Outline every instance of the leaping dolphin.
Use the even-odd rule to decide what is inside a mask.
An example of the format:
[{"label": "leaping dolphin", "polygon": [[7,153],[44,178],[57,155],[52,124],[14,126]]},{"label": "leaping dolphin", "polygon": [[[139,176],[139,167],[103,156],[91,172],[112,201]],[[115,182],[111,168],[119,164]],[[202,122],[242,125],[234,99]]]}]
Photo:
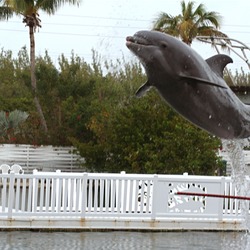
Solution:
[{"label": "leaping dolphin", "polygon": [[172,36],[155,31],[139,31],[133,36],[126,37],[126,45],[140,60],[145,69],[148,79],[146,83],[139,88],[136,94],[139,97],[152,87],[155,87],[168,104],[189,121],[212,134],[224,139],[235,139],[246,138],[250,136],[250,107],[241,102],[239,99],[228,86],[223,78],[223,70],[226,65],[233,62],[229,56],[225,55],[216,55],[205,60],[189,46]]}]

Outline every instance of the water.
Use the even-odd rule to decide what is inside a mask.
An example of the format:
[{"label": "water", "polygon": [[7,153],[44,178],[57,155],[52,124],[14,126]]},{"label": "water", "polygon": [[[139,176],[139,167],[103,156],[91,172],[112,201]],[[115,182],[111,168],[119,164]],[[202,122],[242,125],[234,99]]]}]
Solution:
[{"label": "water", "polygon": [[[223,148],[225,149],[232,164],[232,178],[235,185],[236,185],[237,195],[244,197],[250,197],[250,187],[249,182],[250,184],[249,178],[247,175],[247,167],[244,160],[245,156],[243,151],[245,146],[249,146],[249,140],[245,139],[240,139],[242,140],[222,140]],[[245,200],[240,200],[240,202],[241,212],[245,219],[245,224],[248,232],[250,232],[250,226],[249,205],[249,201]]]},{"label": "water", "polygon": [[76,250],[80,249],[89,250],[138,250],[142,249],[149,250],[160,250],[164,249],[175,250],[225,250],[232,249],[246,250],[250,237],[247,233],[231,232],[121,232],[117,231],[109,232],[54,232],[51,233],[45,232],[16,231],[9,232],[0,232],[0,250],[26,250],[30,249],[43,250],[65,250],[63,249]]},{"label": "water", "polygon": [[[232,164],[232,175],[233,181],[236,186],[236,191],[239,196],[250,197],[250,191],[249,178],[247,175],[247,168],[244,159],[245,158],[243,150],[244,150],[244,147],[249,146],[249,139],[243,139],[241,140],[222,140],[223,148],[225,149]],[[250,236],[249,231],[250,233],[250,224],[249,205],[249,201],[245,200],[240,200],[240,204],[241,212],[245,220],[244,220],[246,228],[247,228],[246,233],[242,238],[241,242],[239,246],[233,246],[232,249],[246,249],[246,250],[250,249]],[[227,242],[224,243],[227,244]]]}]

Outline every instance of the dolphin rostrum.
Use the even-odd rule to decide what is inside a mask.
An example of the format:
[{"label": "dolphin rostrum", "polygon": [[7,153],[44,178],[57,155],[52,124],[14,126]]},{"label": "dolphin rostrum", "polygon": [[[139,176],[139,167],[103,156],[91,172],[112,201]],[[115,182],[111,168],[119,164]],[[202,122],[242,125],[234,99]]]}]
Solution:
[{"label": "dolphin rostrum", "polygon": [[136,95],[140,97],[153,86],[155,87],[168,104],[189,121],[212,134],[224,139],[235,139],[246,138],[250,136],[250,107],[241,102],[239,99],[228,86],[223,78],[223,72],[224,68],[228,63],[232,63],[232,59],[226,55],[217,55],[205,60],[189,46],[172,36],[155,31],[139,31],[133,36],[127,37],[126,42],[127,47],[137,56],[144,67],[148,78],[147,82],[138,89]]}]

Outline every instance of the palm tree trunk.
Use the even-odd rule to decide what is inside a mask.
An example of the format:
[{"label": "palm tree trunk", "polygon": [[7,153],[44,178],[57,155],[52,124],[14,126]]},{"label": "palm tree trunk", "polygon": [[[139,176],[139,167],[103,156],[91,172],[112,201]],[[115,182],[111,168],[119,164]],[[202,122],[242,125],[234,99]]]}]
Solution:
[{"label": "palm tree trunk", "polygon": [[40,121],[44,131],[47,135],[48,131],[47,124],[38,98],[37,95],[37,88],[35,72],[35,45],[34,32],[34,28],[30,26],[29,26],[30,44],[30,62],[31,76],[31,80],[32,92],[34,100],[35,105],[40,118]]}]

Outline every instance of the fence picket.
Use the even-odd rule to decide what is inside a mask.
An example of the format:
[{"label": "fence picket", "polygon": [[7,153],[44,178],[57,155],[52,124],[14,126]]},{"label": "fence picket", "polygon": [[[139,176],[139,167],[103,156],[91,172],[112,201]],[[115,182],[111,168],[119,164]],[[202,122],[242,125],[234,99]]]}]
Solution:
[{"label": "fence picket", "polygon": [[7,206],[6,203],[7,201],[6,200],[8,196],[7,195],[7,177],[3,177],[1,178],[3,187],[2,190],[2,212],[4,213]]},{"label": "fence picket", "polygon": [[87,175],[85,172],[83,175],[82,189],[81,196],[82,196],[81,203],[81,218],[84,218],[85,216],[85,215],[87,208]]},{"label": "fence picket", "polygon": [[100,179],[100,189],[99,204],[100,212],[103,212],[104,196],[104,180],[102,179]]},{"label": "fence picket", "polygon": [[32,198],[33,192],[32,194],[33,184],[33,179],[31,178],[27,179],[29,180],[28,187],[28,195],[27,208],[27,212],[31,212],[32,204]]},{"label": "fence picket", "polygon": [[114,213],[115,209],[116,197],[116,191],[117,193],[116,186],[116,181],[113,179],[111,179],[111,184],[110,182],[111,186],[110,184],[111,193],[110,206],[111,213]]},{"label": "fence picket", "polygon": [[66,212],[68,207],[68,196],[69,198],[68,193],[69,192],[68,187],[69,180],[70,179],[66,178],[64,180],[63,191],[63,195],[64,193],[63,198],[63,211]]},{"label": "fence picket", "polygon": [[21,211],[25,211],[26,205],[26,187],[27,179],[25,178],[23,179],[22,180],[22,196],[21,207]]},{"label": "fence picket", "polygon": [[139,191],[139,180],[135,180],[135,197],[134,195],[135,201],[135,208],[134,208],[136,213],[138,213],[139,199],[139,195],[138,197]]},{"label": "fence picket", "polygon": [[50,204],[49,205],[50,197],[51,190],[50,183],[50,179],[48,178],[46,178],[46,192],[45,207],[45,212],[49,212],[49,208]]},{"label": "fence picket", "polygon": [[95,214],[97,212],[98,202],[98,192],[99,184],[98,179],[95,179],[94,182],[94,194],[93,192],[94,197],[93,201],[94,203],[93,202],[94,209]]},{"label": "fence picket", "polygon": [[10,174],[9,185],[8,200],[8,218],[11,218],[12,216],[13,209],[14,195],[14,183],[15,177],[14,173],[11,172]]},{"label": "fence picket", "polygon": [[110,203],[110,190],[111,180],[107,179],[105,179],[105,211],[107,212],[109,211]]},{"label": "fence picket", "polygon": [[40,182],[40,203],[39,201],[40,205],[39,210],[40,212],[43,211],[44,201],[44,186],[45,180],[43,177]]},{"label": "fence picket", "polygon": [[57,192],[56,197],[57,197],[56,202],[56,209],[57,213],[59,213],[61,209],[61,198],[62,184],[62,180],[60,177],[57,181],[57,185],[56,192]]}]

